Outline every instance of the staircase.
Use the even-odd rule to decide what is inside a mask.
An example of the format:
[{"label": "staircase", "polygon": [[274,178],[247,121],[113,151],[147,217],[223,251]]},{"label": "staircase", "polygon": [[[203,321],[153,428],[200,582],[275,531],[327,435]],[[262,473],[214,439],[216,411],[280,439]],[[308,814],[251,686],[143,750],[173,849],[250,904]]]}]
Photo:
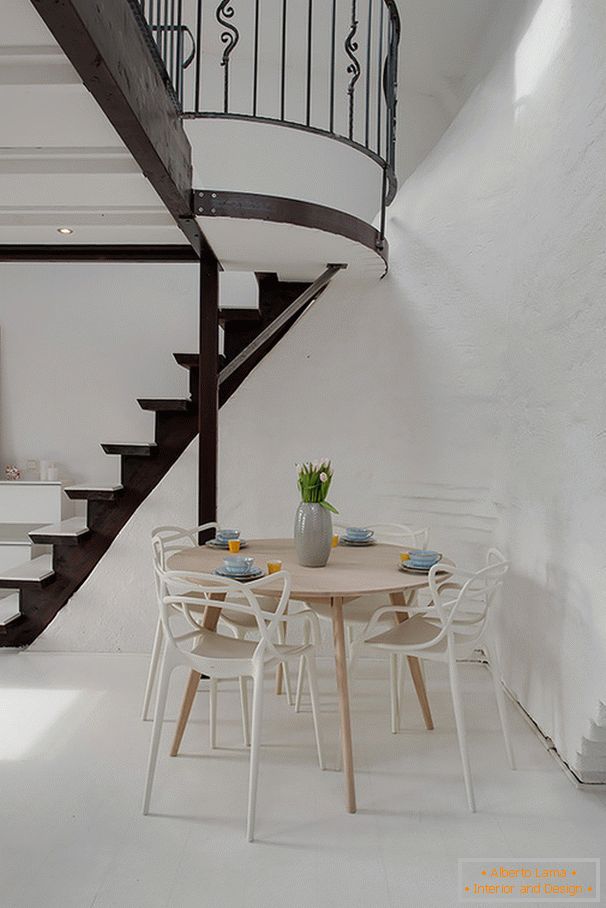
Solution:
[{"label": "staircase", "polygon": [[[5,595],[0,600],[0,647],[22,647],[31,644],[48,625],[86,579],[130,518],[196,436],[199,357],[197,353],[174,353],[175,361],[189,373],[189,395],[181,399],[141,399],[137,402],[143,410],[155,413],[155,437],[147,443],[102,442],[104,453],[121,459],[120,483],[114,484],[81,484],[65,487],[64,492],[71,500],[86,501],[86,518],[76,517],[29,531],[29,537],[34,544],[52,546],[52,553],[39,556],[10,569],[0,570],[0,589]],[[307,284],[280,281],[275,274],[260,273],[256,275],[259,288],[259,309],[238,309],[220,310],[219,319],[224,332],[224,354],[219,358],[220,404],[225,403],[250,372],[275,345],[312,301],[322,292],[330,277],[320,282],[315,290]],[[231,365],[236,365],[221,383],[221,375]]]}]

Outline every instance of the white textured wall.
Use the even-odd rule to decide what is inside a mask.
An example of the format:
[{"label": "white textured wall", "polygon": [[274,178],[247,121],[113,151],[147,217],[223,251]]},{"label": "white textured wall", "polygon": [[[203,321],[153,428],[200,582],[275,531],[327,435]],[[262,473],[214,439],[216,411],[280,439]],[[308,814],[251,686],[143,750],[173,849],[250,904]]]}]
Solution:
[{"label": "white textured wall", "polygon": [[[439,144],[405,185],[393,206],[389,226],[393,268],[385,280],[369,288],[352,287],[343,276],[249,379],[221,413],[221,518],[251,534],[289,532],[296,500],[293,461],[328,453],[335,461],[334,504],[354,520],[397,519],[431,525],[434,544],[456,558],[479,564],[486,546],[496,539],[513,561],[500,622],[504,678],[531,715],[573,766],[588,717],[606,692],[604,467],[606,355],[603,296],[606,205],[603,165],[606,153],[606,7],[601,0],[545,0],[528,6],[528,14],[513,45],[473,95]],[[80,621],[82,646],[106,639],[91,629],[91,619],[106,603],[112,553],[52,628]],[[159,515],[162,500],[171,512],[192,464],[187,456],[126,530],[115,552],[141,552],[143,523]],[[153,607],[138,575],[128,574],[111,598],[113,616],[125,629],[120,638],[138,646],[140,638],[128,628],[146,611],[151,626]],[[39,645],[52,645],[52,629]]]}]

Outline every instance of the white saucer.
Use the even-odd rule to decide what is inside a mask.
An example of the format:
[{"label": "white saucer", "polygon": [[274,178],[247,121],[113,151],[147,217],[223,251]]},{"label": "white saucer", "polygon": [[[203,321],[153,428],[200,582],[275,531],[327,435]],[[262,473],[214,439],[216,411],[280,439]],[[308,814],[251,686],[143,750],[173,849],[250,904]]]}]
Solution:
[{"label": "white saucer", "polygon": [[260,568],[256,568],[246,573],[240,574],[236,574],[227,571],[221,568],[216,568],[213,573],[224,578],[240,581],[249,580],[256,580],[265,575],[265,572]]},{"label": "white saucer", "polygon": [[375,545],[376,541],[375,539],[363,540],[351,540],[341,537],[339,543],[347,546],[360,547]]},{"label": "white saucer", "polygon": [[[205,545],[212,548],[224,550],[230,550],[227,542],[223,543],[217,542],[217,539],[212,539],[205,542]],[[240,548],[245,548],[249,545],[245,539],[240,539]]]},{"label": "white saucer", "polygon": [[[406,562],[401,562],[399,566],[400,570],[408,573],[429,575],[428,574],[432,567],[424,568],[426,567],[418,567],[408,566]],[[446,573],[448,572],[444,568],[437,573]]]}]

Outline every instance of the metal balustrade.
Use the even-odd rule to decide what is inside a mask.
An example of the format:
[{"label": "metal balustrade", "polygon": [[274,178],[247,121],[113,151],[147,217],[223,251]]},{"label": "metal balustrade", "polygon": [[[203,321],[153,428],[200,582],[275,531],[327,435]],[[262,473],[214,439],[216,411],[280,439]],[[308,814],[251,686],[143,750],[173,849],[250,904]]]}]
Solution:
[{"label": "metal balustrade", "polygon": [[381,236],[384,228],[385,208],[393,199],[397,186],[395,165],[397,87],[400,17],[394,0],[204,0],[130,0],[142,15],[141,22],[165,76],[165,81],[184,117],[195,118],[210,117],[278,123],[320,134],[345,142],[373,158],[383,170],[381,209]]}]

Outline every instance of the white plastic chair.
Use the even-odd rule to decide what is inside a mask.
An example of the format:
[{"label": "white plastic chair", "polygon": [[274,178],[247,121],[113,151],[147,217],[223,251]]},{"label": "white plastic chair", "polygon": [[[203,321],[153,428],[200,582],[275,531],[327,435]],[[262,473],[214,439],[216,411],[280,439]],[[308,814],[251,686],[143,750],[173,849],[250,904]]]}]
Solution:
[{"label": "white plastic chair", "polygon": [[500,672],[495,649],[488,644],[487,631],[489,613],[509,566],[496,550],[491,550],[489,564],[480,570],[471,572],[449,565],[450,576],[444,580],[440,575],[441,564],[434,565],[429,573],[429,585],[432,596],[432,606],[424,612],[420,609],[407,620],[380,633],[382,620],[387,614],[402,611],[402,607],[392,606],[379,609],[372,617],[364,634],[366,644],[376,650],[398,655],[446,663],[448,667],[458,741],[469,808],[475,812],[475,803],[466,740],[463,709],[458,677],[457,660],[468,659],[477,648],[487,650],[507,756],[511,767],[515,767],[508,727],[504,694],[500,682]]},{"label": "white plastic chair", "polygon": [[[276,573],[273,580],[282,586],[276,610],[267,614],[261,608],[254,589],[265,580],[244,584],[212,575],[195,574],[195,584],[214,606],[254,616],[260,637],[258,642],[225,636],[199,626],[190,611],[191,607],[199,605],[199,599],[178,593],[191,587],[192,576],[190,572],[163,571],[156,566],[160,587],[170,593],[160,598],[159,609],[166,643],[162,659],[143,803],[143,814],[148,812],[170,679],[175,668],[182,666],[208,676],[212,679],[253,677],[253,708],[247,828],[247,839],[252,842],[254,834],[263,698],[264,670],[291,659],[303,657],[306,664],[311,694],[313,721],[320,769],[324,768],[320,724],[315,649],[311,643],[290,646],[273,643],[273,639],[280,623],[303,619],[312,626],[315,640],[320,631],[314,614],[308,611],[285,615],[290,593],[290,576],[285,572]],[[172,623],[187,618],[192,629],[182,634],[175,634]]]},{"label": "white plastic chair", "polygon": [[[152,538],[158,541],[153,547],[154,560],[163,571],[166,567],[167,557],[189,546],[194,547],[198,545],[198,534],[207,530],[216,530],[219,525],[215,522],[210,522],[197,527],[189,529],[172,525],[158,527],[152,530]],[[143,721],[147,721],[149,717],[149,709],[157,674],[159,662],[163,644],[163,632],[161,620],[158,616],[143,700],[141,716]],[[189,611],[204,611],[206,603],[202,603],[197,610],[193,608]],[[158,587],[158,575],[155,573],[156,591],[157,597],[160,591]]]},{"label": "white plastic chair", "polygon": [[[356,641],[355,632],[357,628],[361,632],[366,626],[377,609],[386,604],[386,596],[379,594],[371,594],[358,597],[355,601],[348,603],[343,612],[345,626],[350,677],[355,667],[356,660],[364,646],[364,641],[360,632]],[[428,542],[429,532],[428,528],[415,529],[407,525],[382,523],[364,526],[374,531],[374,538],[380,543],[390,544],[404,548],[417,548],[426,550]],[[328,604],[306,603],[322,620],[332,622],[331,608]],[[300,667],[296,688],[295,703],[296,712],[300,711],[303,682],[303,673]],[[398,671],[403,679],[402,666],[398,666],[398,657],[394,654],[390,668],[392,685],[397,682]],[[340,523],[334,525],[335,533],[343,534],[351,524]],[[392,731],[395,720],[392,713]],[[400,556],[396,554],[396,559]]]}]

